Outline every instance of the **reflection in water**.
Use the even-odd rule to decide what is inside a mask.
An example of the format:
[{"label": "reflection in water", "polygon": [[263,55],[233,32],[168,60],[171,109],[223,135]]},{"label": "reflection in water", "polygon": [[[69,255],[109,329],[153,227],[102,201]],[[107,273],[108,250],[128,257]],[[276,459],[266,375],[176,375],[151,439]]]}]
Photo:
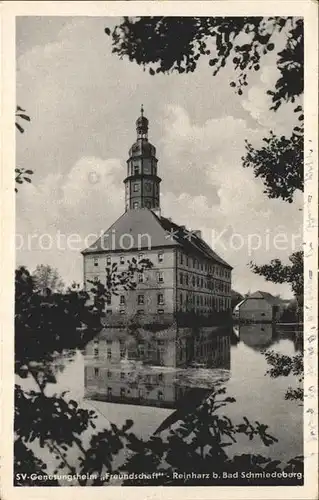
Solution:
[{"label": "reflection in water", "polygon": [[138,329],[133,331],[119,328],[104,329],[97,338],[87,346],[85,358],[85,398],[116,403],[169,408],[176,408],[195,401],[199,404],[215,386],[226,383],[230,379],[231,361],[231,347],[241,343],[258,352],[265,350],[276,344],[284,337],[293,340],[296,349],[298,335],[296,331],[278,332],[273,324],[253,324],[237,326],[232,329],[204,328],[195,331],[189,328],[177,329],[172,328],[155,332]]},{"label": "reflection in water", "polygon": [[258,350],[262,350],[269,347],[278,341],[278,334],[275,328],[275,326],[270,323],[264,324],[255,324],[241,325],[239,328],[239,339],[246,345],[254,349]]},{"label": "reflection in water", "polygon": [[169,329],[154,333],[140,330],[134,333],[119,329],[106,329],[93,341],[86,347],[85,368],[85,398],[120,403],[142,405],[169,408],[177,408],[188,400],[201,402],[214,386],[228,380],[230,367],[230,331],[208,328],[195,332],[190,329]]}]

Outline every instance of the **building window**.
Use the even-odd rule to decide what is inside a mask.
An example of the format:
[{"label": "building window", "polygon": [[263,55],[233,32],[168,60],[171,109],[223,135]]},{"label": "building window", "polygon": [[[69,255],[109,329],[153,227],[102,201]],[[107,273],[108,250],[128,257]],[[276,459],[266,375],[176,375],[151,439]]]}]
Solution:
[{"label": "building window", "polygon": [[183,273],[180,273],[180,284],[183,285]]},{"label": "building window", "polygon": [[138,283],[143,283],[144,279],[143,273],[138,273]]},{"label": "building window", "polygon": [[203,287],[203,278],[201,278],[200,286]]},{"label": "building window", "polygon": [[195,276],[192,276],[192,284],[194,288],[195,286]]},{"label": "building window", "polygon": [[144,295],[138,295],[138,305],[144,305]]},{"label": "building window", "polygon": [[120,305],[125,305],[125,296],[124,295],[120,295]]},{"label": "building window", "polygon": [[134,183],[133,188],[134,192],[137,192],[139,188],[139,184],[138,183]]},{"label": "building window", "polygon": [[163,273],[161,272],[157,272],[157,280],[159,283],[164,282]]},{"label": "building window", "polygon": [[183,295],[181,292],[180,297],[180,303],[182,306],[183,302]]},{"label": "building window", "polygon": [[157,396],[157,397],[159,401],[163,400],[163,395],[162,391],[158,391]]},{"label": "building window", "polygon": [[159,315],[164,314],[164,310],[162,309],[158,309],[157,312]]},{"label": "building window", "polygon": [[125,396],[125,388],[121,387],[123,388],[120,388],[120,396],[123,397]]},{"label": "building window", "polygon": [[112,396],[112,389],[113,388],[109,387],[107,389],[107,394],[108,396]]},{"label": "building window", "polygon": [[124,372],[120,372],[120,378],[123,379],[125,378],[125,373]]},{"label": "building window", "polygon": [[199,277],[197,275],[197,285],[199,288],[200,281]]},{"label": "building window", "polygon": [[139,389],[138,392],[138,397],[139,399],[143,399],[144,398],[144,394],[143,389]]},{"label": "building window", "polygon": [[202,262],[201,265],[201,269],[203,272],[204,267]]},{"label": "building window", "polygon": [[134,174],[137,175],[139,174],[139,166],[138,165],[134,165]]},{"label": "building window", "polygon": [[106,260],[106,264],[109,265],[111,265],[111,257],[109,256],[107,256]]},{"label": "building window", "polygon": [[157,304],[159,305],[163,305],[164,303],[164,295],[162,294],[158,294],[157,297]]},{"label": "building window", "polygon": [[183,253],[180,253],[180,263],[182,266],[183,262]]},{"label": "building window", "polygon": [[193,266],[196,270],[197,266],[197,260],[198,259],[194,258],[193,262]]},{"label": "building window", "polygon": [[158,255],[158,262],[163,262],[164,256],[163,252],[159,252]]},{"label": "building window", "polygon": [[94,266],[98,266],[98,258],[94,258],[93,261],[94,259]]},{"label": "building window", "polygon": [[150,201],[146,201],[145,203],[145,207],[149,209],[151,208],[151,202]]},{"label": "building window", "polygon": [[94,349],[94,356],[97,357],[99,356],[99,349],[100,348],[96,347]]},{"label": "building window", "polygon": [[112,373],[109,369],[107,372],[107,376],[108,378],[112,378]]},{"label": "building window", "polygon": [[187,255],[186,260],[186,265],[188,268],[189,264],[189,258]]},{"label": "building window", "polygon": [[112,352],[111,348],[108,348],[107,351],[107,359],[109,359],[109,361],[112,357]]},{"label": "building window", "polygon": [[120,264],[122,264],[122,266],[125,262],[125,257],[124,256],[120,256]]},{"label": "building window", "polygon": [[133,209],[138,209],[138,202],[134,202],[133,205]]},{"label": "building window", "polygon": [[189,283],[189,278],[188,274],[185,275],[186,285],[190,284]]},{"label": "building window", "polygon": [[99,374],[99,368],[94,368],[94,375],[96,378]]}]

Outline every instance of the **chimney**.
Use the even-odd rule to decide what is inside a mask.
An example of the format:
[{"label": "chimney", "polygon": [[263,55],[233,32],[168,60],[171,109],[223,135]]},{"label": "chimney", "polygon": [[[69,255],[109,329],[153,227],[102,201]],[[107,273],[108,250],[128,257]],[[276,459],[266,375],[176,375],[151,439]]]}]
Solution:
[{"label": "chimney", "polygon": [[202,231],[200,230],[194,230],[192,231],[195,236],[201,239],[202,239]]}]

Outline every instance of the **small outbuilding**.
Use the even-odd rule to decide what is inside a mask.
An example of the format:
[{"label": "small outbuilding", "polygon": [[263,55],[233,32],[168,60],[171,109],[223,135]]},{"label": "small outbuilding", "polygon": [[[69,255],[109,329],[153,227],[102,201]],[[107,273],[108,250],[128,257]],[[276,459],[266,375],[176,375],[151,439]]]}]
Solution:
[{"label": "small outbuilding", "polygon": [[246,322],[274,322],[279,320],[281,309],[281,302],[279,298],[275,297],[269,293],[261,291],[257,291],[246,297],[236,305],[233,311],[233,317],[239,321]]}]

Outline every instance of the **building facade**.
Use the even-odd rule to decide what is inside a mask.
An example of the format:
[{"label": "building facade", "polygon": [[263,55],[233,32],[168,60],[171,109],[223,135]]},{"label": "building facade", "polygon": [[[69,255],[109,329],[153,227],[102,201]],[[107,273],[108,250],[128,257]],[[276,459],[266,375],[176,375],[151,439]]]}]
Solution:
[{"label": "building facade", "polygon": [[280,300],[269,293],[261,291],[257,291],[245,298],[235,306],[233,313],[233,317],[239,321],[246,322],[274,322],[278,321],[282,310]]},{"label": "building facade", "polygon": [[84,286],[88,292],[91,287],[90,282],[96,279],[105,284],[107,270],[116,268],[116,272],[125,272],[133,258],[138,262],[144,259],[151,261],[152,267],[135,276],[136,290],[119,290],[117,295],[110,297],[105,309],[106,315],[131,317],[135,315],[160,317],[165,316],[173,316],[177,313],[194,313],[201,316],[209,316],[217,312],[231,312],[231,275],[232,267],[213,251],[202,238],[200,231],[189,231],[183,226],[176,224],[169,218],[162,217],[160,207],[160,185],[161,179],[158,175],[158,162],[155,148],[148,140],[148,121],[142,108],[141,115],[136,122],[137,139],[130,149],[127,164],[127,175],[123,182],[125,187],[125,211],[105,233],[92,245],[82,252],[84,260]]}]

